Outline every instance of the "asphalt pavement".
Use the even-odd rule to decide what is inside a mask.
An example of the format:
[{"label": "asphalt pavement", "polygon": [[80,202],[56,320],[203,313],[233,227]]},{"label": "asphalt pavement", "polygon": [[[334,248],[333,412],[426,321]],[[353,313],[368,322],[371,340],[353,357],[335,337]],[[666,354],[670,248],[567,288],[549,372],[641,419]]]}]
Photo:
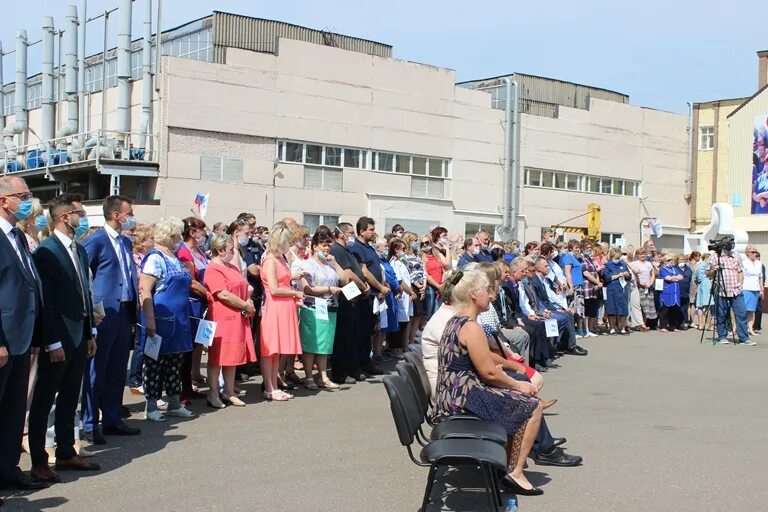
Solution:
[{"label": "asphalt pavement", "polygon": [[[539,466],[529,460],[528,479],[545,490],[544,496],[520,498],[520,511],[696,511],[762,512],[768,509],[765,462],[768,458],[768,412],[765,395],[768,360],[768,333],[756,339],[757,347],[700,345],[697,331],[678,334],[653,333],[593,338],[580,343],[591,352],[587,357],[566,356],[560,359],[561,368],[546,373],[542,397],[560,399],[546,416],[554,435],[568,437],[567,452],[584,456],[584,465],[574,468]],[[260,396],[258,378],[245,384],[247,407],[212,410],[199,400],[192,408],[198,417],[191,420],[170,419],[163,425],[142,420],[141,401],[127,394],[126,401],[135,414],[127,422],[144,430],[139,437],[110,437],[94,459],[103,466],[99,473],[61,473],[64,482],[34,493],[7,494],[4,511],[228,511],[418,511],[428,471],[411,463],[397,436],[383,385],[379,379],[358,383],[336,392],[298,391],[295,401],[266,403]],[[486,511],[478,476],[469,469],[441,475],[429,510]],[[22,467],[29,470],[29,457],[22,456]]]}]

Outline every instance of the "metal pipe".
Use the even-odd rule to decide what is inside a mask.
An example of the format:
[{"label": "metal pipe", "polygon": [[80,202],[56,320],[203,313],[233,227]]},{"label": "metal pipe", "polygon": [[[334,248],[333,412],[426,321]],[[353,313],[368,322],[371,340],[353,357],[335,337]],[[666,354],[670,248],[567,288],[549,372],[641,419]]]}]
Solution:
[{"label": "metal pipe", "polygon": [[103,15],[104,19],[103,49],[102,60],[102,80],[101,103],[101,125],[102,137],[106,129],[106,77],[108,41],[108,27],[110,11],[105,11]]},{"label": "metal pipe", "polygon": [[78,18],[77,7],[69,4],[66,8],[66,27],[63,35],[64,41],[63,41],[65,60],[65,79],[64,90],[66,94],[67,102],[67,122],[57,135],[57,138],[61,138],[71,136],[78,133],[79,124],[78,119],[79,115],[78,100],[78,56],[77,52],[78,48]]},{"label": "metal pipe", "polygon": [[144,22],[144,29],[142,49],[142,118],[140,130],[141,134],[138,138],[137,147],[146,150],[150,132],[152,113],[152,99],[153,89],[151,67],[151,56],[152,18],[152,0],[146,0],[146,8]]},{"label": "metal pipe", "polygon": [[686,189],[689,199],[692,193],[692,178],[693,146],[694,146],[693,139],[694,135],[693,116],[693,103],[689,101],[687,104],[689,108],[688,143],[687,169]]},{"label": "metal pipe", "polygon": [[132,13],[132,0],[121,0],[118,16],[117,72],[118,88],[117,123],[118,139],[125,145],[127,135],[131,130],[130,108],[131,104],[130,93],[131,63],[131,35]]},{"label": "metal pipe", "polygon": [[[80,31],[78,44],[79,70],[77,85],[78,91],[78,133],[83,134],[85,131],[85,75],[86,69],[85,60],[86,54],[87,0],[81,0],[80,18],[78,22]],[[79,142],[82,142],[82,134]]]},{"label": "metal pipe", "polygon": [[20,134],[26,130],[28,126],[27,97],[27,53],[28,43],[26,30],[19,30],[17,34],[16,51],[16,73],[15,96],[15,111],[16,121],[14,130],[15,134]]},{"label": "metal pipe", "polygon": [[[5,128],[5,107],[4,88],[3,65],[3,60],[4,54],[2,46],[2,41],[0,41],[0,132]],[[5,167],[0,164],[0,170]]]},{"label": "metal pipe", "polygon": [[162,38],[162,0],[157,0],[157,25],[155,43],[155,53],[156,51],[155,60],[156,64],[155,69],[155,75],[154,79],[155,89],[156,93],[160,91],[161,56]]},{"label": "metal pipe", "polygon": [[520,147],[521,129],[520,116],[519,85],[516,80],[511,80],[514,87],[513,110],[513,121],[512,134],[513,138],[512,149],[512,174],[511,187],[512,187],[511,210],[511,215],[512,239],[518,239],[518,218],[521,214],[520,181]]},{"label": "metal pipe", "polygon": [[55,102],[53,82],[54,82],[54,45],[55,35],[54,22],[52,17],[47,16],[43,18],[43,44],[42,67],[42,90],[41,97],[42,108],[41,131],[41,139],[47,143],[52,140],[55,134]]},{"label": "metal pipe", "polygon": [[502,187],[503,199],[503,209],[501,235],[507,240],[512,231],[510,219],[511,207],[511,178],[510,174],[511,162],[511,143],[512,139],[511,135],[512,115],[512,79],[505,77],[502,79],[505,84],[506,94],[504,128],[504,145],[503,168],[503,183]]}]

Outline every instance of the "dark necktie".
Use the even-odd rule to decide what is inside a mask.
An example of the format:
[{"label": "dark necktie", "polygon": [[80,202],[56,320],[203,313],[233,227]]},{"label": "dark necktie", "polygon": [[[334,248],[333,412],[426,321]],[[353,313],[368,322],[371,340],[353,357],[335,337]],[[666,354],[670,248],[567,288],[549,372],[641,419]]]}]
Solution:
[{"label": "dark necktie", "polygon": [[21,256],[22,263],[24,268],[28,275],[34,278],[34,274],[31,269],[29,262],[29,254],[26,248],[26,244],[22,232],[17,228],[13,228],[11,231],[15,239],[18,250]]}]

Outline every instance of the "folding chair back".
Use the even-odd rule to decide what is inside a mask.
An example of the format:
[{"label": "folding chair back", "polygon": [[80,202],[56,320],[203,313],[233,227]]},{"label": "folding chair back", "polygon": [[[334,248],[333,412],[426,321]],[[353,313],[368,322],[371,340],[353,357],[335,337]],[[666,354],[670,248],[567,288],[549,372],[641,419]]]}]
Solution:
[{"label": "folding chair back", "polygon": [[426,417],[428,410],[429,404],[416,368],[413,364],[403,361],[396,364],[396,370],[399,375],[405,378],[411,390],[413,395],[417,402],[420,412]]},{"label": "folding chair back", "polygon": [[431,383],[422,359],[416,352],[406,352],[404,355],[406,361],[412,364],[417,370],[422,387],[427,399],[427,402],[430,403],[433,395],[433,391]]},{"label": "folding chair back", "polygon": [[418,410],[418,405],[408,384],[404,377],[397,375],[388,375],[383,378],[383,383],[389,397],[391,410],[401,444],[408,447],[414,442],[415,435],[423,421],[424,417]]}]

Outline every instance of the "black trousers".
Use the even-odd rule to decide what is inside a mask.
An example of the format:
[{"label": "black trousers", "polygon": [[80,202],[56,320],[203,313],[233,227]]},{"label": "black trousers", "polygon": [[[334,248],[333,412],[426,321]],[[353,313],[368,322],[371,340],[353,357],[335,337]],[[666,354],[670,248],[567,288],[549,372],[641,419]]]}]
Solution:
[{"label": "black trousers", "polygon": [[27,388],[30,363],[30,349],[23,354],[17,355],[9,355],[7,363],[0,369],[0,481],[15,479],[21,471],[18,466],[21,452],[21,444],[26,410]]},{"label": "black trousers", "polygon": [[31,456],[33,466],[47,465],[48,455],[45,449],[46,433],[48,426],[48,417],[55,399],[56,406],[55,415],[56,458],[62,460],[70,459],[76,455],[74,447],[74,418],[78,403],[87,356],[87,343],[84,339],[77,347],[64,347],[65,360],[58,363],[50,362],[49,354],[41,349],[38,361],[37,379],[30,409],[28,424],[28,433]]},{"label": "black trousers", "polygon": [[358,357],[357,341],[355,337],[356,311],[357,304],[352,302],[347,301],[344,297],[340,295],[337,317],[333,351],[331,358],[332,371],[334,379],[338,380],[342,380],[347,377],[354,377],[360,373],[360,368]]},{"label": "black trousers", "polygon": [[372,311],[373,305],[373,300],[369,297],[359,297],[355,309],[356,313],[355,318],[355,331],[354,336],[356,341],[358,364],[361,369],[369,368],[371,365],[371,360],[370,356],[372,345],[372,336],[374,332],[376,323],[376,318]]},{"label": "black trousers", "polygon": [[758,297],[757,310],[755,313],[755,318],[753,324],[753,329],[757,331],[762,329],[761,325],[762,315],[762,303],[763,299],[759,298]]},{"label": "black trousers", "polygon": [[683,314],[680,307],[676,305],[672,306],[662,306],[658,312],[659,320],[659,329],[666,329],[671,330],[680,328],[683,318]]},{"label": "black trousers", "polygon": [[687,325],[690,324],[689,310],[690,302],[690,297],[680,296],[680,311],[682,319],[683,324]]}]

